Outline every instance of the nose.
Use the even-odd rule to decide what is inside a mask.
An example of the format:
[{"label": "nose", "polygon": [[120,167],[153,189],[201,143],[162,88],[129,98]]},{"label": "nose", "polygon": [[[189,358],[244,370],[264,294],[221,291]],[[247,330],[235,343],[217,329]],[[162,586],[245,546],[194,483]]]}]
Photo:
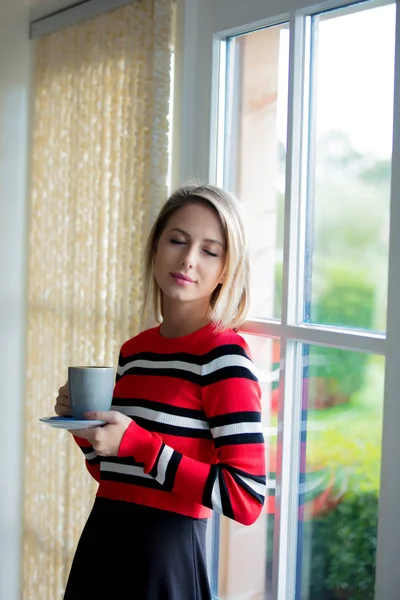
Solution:
[{"label": "nose", "polygon": [[185,268],[186,269],[194,268],[194,267],[196,263],[196,248],[193,246],[187,246],[184,251],[181,257],[181,266]]}]

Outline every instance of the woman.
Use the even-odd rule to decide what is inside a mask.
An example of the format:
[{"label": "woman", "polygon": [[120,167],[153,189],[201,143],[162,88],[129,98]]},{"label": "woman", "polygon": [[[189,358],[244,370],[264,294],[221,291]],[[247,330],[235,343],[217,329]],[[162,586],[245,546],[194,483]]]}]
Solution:
[{"label": "woman", "polygon": [[[261,418],[260,388],[245,340],[234,331],[245,320],[249,299],[249,267],[248,248],[239,203],[232,195],[216,187],[192,185],[181,188],[172,195],[163,207],[151,231],[146,248],[144,276],[145,306],[152,298],[160,326],[145,331],[125,343],[121,349],[111,412],[87,413],[88,418],[108,421],[104,427],[81,430],[75,439],[85,455],[88,470],[99,484],[95,502],[77,548],[64,599],[97,598],[152,600],[209,600],[211,596],[207,576],[205,557],[206,522],[213,510],[246,525],[253,523],[261,512],[265,495],[265,460]],[[70,414],[67,384],[60,389],[55,408],[57,415]]]}]

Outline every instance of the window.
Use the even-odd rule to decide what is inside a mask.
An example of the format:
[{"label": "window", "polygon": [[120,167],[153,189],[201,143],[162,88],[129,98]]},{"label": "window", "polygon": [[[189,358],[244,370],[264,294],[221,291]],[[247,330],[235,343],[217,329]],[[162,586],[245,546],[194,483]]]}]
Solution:
[{"label": "window", "polygon": [[224,45],[226,60],[226,84],[223,90],[225,109],[222,117],[227,125],[221,143],[219,162],[221,167],[220,179],[244,201],[247,209],[248,227],[252,241],[251,254],[253,286],[252,291],[252,316],[262,318],[281,318],[282,261],[283,253],[283,218],[285,187],[289,55],[289,27],[287,22],[278,25],[235,36],[228,37]]},{"label": "window", "polygon": [[[394,306],[400,305],[400,292],[392,274],[400,274],[400,244],[392,237],[389,253],[389,230],[396,232],[400,226],[399,194],[400,178],[392,166],[399,163],[400,140],[393,123],[394,89],[400,85],[394,76],[396,4],[372,1],[343,6],[325,4],[321,13],[302,0],[284,0],[277,8],[259,0],[218,0],[192,16],[195,30],[202,33],[195,46],[202,67],[185,79],[184,93],[195,97],[196,128],[193,140],[186,143],[181,172],[207,178],[207,156],[213,180],[239,194],[247,208],[252,249],[253,281],[251,315],[242,332],[248,341],[261,375],[265,430],[267,444],[269,495],[260,520],[250,529],[221,519],[213,558],[214,594],[223,600],[305,600],[374,599],[378,563],[376,600],[396,598],[399,580],[392,552],[400,547],[398,539],[388,533],[397,516],[387,488],[380,485],[380,475],[400,494],[400,483],[392,484],[397,462],[391,453],[400,449],[389,415],[400,417],[396,386],[396,362],[400,357],[400,329]],[[378,537],[378,501],[383,516]],[[189,114],[181,126],[194,126]],[[376,561],[375,548],[386,560]],[[212,61],[211,38],[215,41]]]},{"label": "window", "polygon": [[[389,215],[393,119],[392,115],[394,59],[395,4],[373,8],[337,10],[313,16],[310,25],[310,44],[313,49],[311,64],[311,91],[309,99],[309,153],[307,185],[306,263],[304,321],[371,330],[384,331],[386,326]],[[340,308],[333,299],[327,306],[327,298],[340,295]]]},{"label": "window", "polygon": [[302,394],[298,537],[296,556],[296,597],[304,599],[345,598],[373,599],[375,583],[375,555],[377,532],[383,402],[384,360],[382,356],[300,343],[298,350],[302,356]]}]

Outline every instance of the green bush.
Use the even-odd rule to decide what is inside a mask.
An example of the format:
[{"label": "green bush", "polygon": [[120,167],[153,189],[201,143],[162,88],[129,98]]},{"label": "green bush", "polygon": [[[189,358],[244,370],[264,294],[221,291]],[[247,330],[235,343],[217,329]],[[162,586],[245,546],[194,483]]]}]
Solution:
[{"label": "green bush", "polygon": [[[338,266],[327,268],[324,278],[328,283],[312,303],[312,322],[335,326],[350,327],[354,329],[369,330],[373,328],[374,318],[375,289],[367,274],[358,273],[342,264]],[[312,358],[308,372],[308,377],[319,377],[325,380],[327,395],[332,398],[340,396],[347,398],[362,388],[364,381],[366,363],[368,359],[368,354],[321,346],[312,346],[309,351]],[[282,295],[282,263],[278,260],[275,266],[275,283],[274,318],[280,318]]]},{"label": "green bush", "polygon": [[328,283],[315,302],[315,314],[312,319],[319,323],[343,326],[349,326],[360,329],[369,329],[373,326],[374,292],[374,287],[367,274],[358,273],[354,270],[341,266],[329,269],[326,279]]},{"label": "green bush", "polygon": [[[320,377],[325,381],[324,393],[331,398],[351,399],[352,417],[338,428],[334,411],[329,413],[332,425],[319,436],[317,431],[308,438],[308,455],[335,470],[340,467],[348,473],[347,491],[335,509],[330,512],[303,524],[303,584],[306,589],[304,596],[312,600],[374,600],[374,589],[378,504],[380,445],[380,431],[371,411],[375,403],[370,406],[365,403],[367,354],[320,346],[311,346],[307,378]],[[358,273],[343,264],[324,273],[324,279],[327,283],[313,301],[312,321],[328,325],[348,327],[368,330],[373,328],[374,316],[375,289],[369,279],[368,274]],[[276,264],[275,307],[280,307],[282,279],[281,264]],[[373,425],[373,431],[366,441],[364,432],[358,429]]]},{"label": "green bush", "polygon": [[376,546],[377,536],[378,497],[375,492],[360,495],[350,494],[329,514],[305,525],[311,529],[310,600],[373,600],[374,595]]},{"label": "green bush", "polygon": [[[359,275],[343,267],[331,269],[327,278],[329,283],[316,301],[314,320],[318,323],[362,329],[371,329],[373,325],[374,313],[374,287],[365,276]],[[312,348],[312,354],[316,357],[315,366],[311,366],[309,370],[309,377],[318,376],[325,379],[329,397],[342,396],[347,397],[362,388],[364,382],[365,366],[369,355],[360,352],[344,351],[340,349],[316,346]]]}]

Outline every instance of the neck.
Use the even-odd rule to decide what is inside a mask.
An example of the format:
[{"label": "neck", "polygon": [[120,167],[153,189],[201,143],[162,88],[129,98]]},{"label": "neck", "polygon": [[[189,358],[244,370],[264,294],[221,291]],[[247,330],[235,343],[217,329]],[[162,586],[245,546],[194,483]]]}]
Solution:
[{"label": "neck", "polygon": [[173,307],[168,300],[164,298],[163,307],[163,321],[160,330],[161,334],[165,337],[171,338],[184,336],[194,332],[207,325],[210,321],[208,314],[208,307],[200,306],[194,306],[191,302],[176,306],[175,302]]}]

